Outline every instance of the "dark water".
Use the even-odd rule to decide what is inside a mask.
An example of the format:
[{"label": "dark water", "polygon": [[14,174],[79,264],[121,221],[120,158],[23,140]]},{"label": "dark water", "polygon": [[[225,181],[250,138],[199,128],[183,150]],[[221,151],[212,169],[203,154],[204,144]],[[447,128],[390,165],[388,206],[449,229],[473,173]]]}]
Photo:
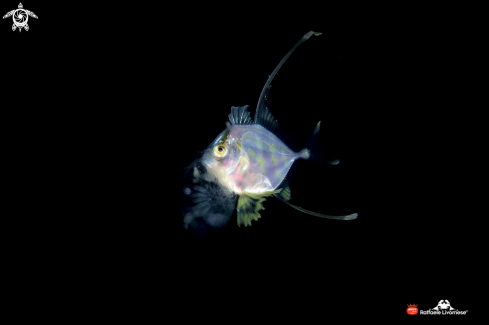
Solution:
[{"label": "dark water", "polygon": [[[59,277],[82,277],[81,283],[111,283],[115,291],[135,290],[135,281],[164,293],[170,291],[168,283],[179,283],[178,304],[193,306],[191,296],[204,300],[208,293],[223,287],[235,292],[299,298],[320,290],[331,309],[345,311],[356,296],[364,303],[379,290],[385,294],[372,305],[387,304],[404,316],[407,303],[424,303],[432,309],[441,298],[464,304],[464,296],[453,294],[462,281],[452,270],[453,259],[440,259],[440,253],[463,256],[468,243],[459,239],[469,231],[454,206],[462,201],[446,199],[453,193],[443,162],[451,153],[446,143],[456,127],[448,127],[437,110],[441,101],[452,101],[450,92],[440,91],[443,75],[439,65],[448,46],[435,28],[410,29],[401,24],[385,25],[348,19],[348,23],[330,23],[328,19],[299,22],[262,23],[260,29],[250,22],[209,23],[203,19],[178,25],[163,24],[155,29],[124,25],[106,35],[94,26],[87,30],[79,27],[55,37],[40,32],[54,29],[32,22],[29,38],[46,45],[43,55],[20,51],[8,59],[23,61],[36,69],[29,80],[11,71],[11,87],[3,95],[13,102],[4,112],[5,156],[12,185],[8,190],[16,207],[3,228],[9,253],[19,261],[25,256],[41,270],[63,265]],[[341,159],[337,167],[321,162],[298,161],[291,183],[292,203],[313,211],[335,215],[359,213],[357,221],[339,221],[322,219],[300,213],[273,198],[267,199],[261,219],[249,227],[236,227],[234,218],[226,228],[203,240],[183,230],[179,201],[179,184],[185,168],[224,129],[231,106],[249,105],[252,116],[265,80],[289,49],[310,29],[324,33],[303,43],[290,57],[271,84],[270,109],[289,136],[292,149],[301,150],[319,120],[323,121],[319,146],[325,149],[325,158]],[[434,290],[432,281],[453,280],[453,292],[440,284]],[[321,301],[309,302],[307,307],[316,311],[324,307]],[[95,296],[101,286],[92,284]]]}]

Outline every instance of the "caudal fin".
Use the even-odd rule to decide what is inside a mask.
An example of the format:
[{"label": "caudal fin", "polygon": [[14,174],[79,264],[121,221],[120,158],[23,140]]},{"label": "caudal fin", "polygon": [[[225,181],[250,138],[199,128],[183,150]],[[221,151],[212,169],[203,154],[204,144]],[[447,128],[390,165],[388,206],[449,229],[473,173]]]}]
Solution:
[{"label": "caudal fin", "polygon": [[317,158],[319,158],[315,156],[319,153],[312,150],[314,149],[319,133],[321,121],[319,121],[314,130],[313,133],[306,144],[305,148],[300,151],[300,157],[304,159]]},{"label": "caudal fin", "polygon": [[[300,151],[300,157],[304,159],[308,159],[309,161],[316,162],[323,162],[322,158],[323,158],[325,152],[325,148],[320,145],[316,145],[317,140],[319,136],[320,126],[321,121],[319,121],[314,130],[312,135],[308,141],[304,149]],[[341,161],[338,159],[327,159],[324,161],[330,165],[336,165]]]}]

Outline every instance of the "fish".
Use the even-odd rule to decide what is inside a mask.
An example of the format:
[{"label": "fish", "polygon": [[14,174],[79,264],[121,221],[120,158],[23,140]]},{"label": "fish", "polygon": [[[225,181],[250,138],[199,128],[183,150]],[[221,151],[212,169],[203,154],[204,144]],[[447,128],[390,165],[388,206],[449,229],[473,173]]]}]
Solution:
[{"label": "fish", "polygon": [[[250,117],[249,105],[232,107],[226,127],[210,144],[186,169],[181,186],[184,202],[182,206],[183,228],[204,235],[210,229],[216,229],[226,226],[236,211],[237,226],[251,226],[253,221],[258,221],[261,216],[260,211],[264,209],[263,203],[269,197],[274,197],[291,207],[306,214],[324,218],[340,220],[353,220],[357,218],[357,213],[341,216],[326,215],[299,207],[290,203],[291,195],[288,174],[295,161],[299,159],[309,159],[319,133],[321,121],[318,122],[309,140],[303,149],[298,152],[291,150],[280,138],[281,131],[277,121],[267,106],[271,82],[280,68],[299,45],[313,36],[318,36],[322,33],[311,31],[304,35],[284,57],[269,77],[259,97],[254,119]],[[332,165],[338,164],[338,159],[328,162]]]}]

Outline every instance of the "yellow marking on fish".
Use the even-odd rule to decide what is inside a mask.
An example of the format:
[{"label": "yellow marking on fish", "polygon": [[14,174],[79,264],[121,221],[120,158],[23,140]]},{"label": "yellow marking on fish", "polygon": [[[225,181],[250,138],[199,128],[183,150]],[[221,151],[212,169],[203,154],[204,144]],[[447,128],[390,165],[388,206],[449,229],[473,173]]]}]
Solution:
[{"label": "yellow marking on fish", "polygon": [[272,165],[277,165],[277,158],[275,154],[273,154],[272,153],[271,158]]},{"label": "yellow marking on fish", "polygon": [[282,155],[282,161],[286,162],[285,161],[287,160],[287,156],[286,155]]},{"label": "yellow marking on fish", "polygon": [[240,163],[242,167],[243,168],[239,171],[242,173],[248,168],[249,164],[248,158],[247,160],[246,157],[242,156],[240,158]]},{"label": "yellow marking on fish", "polygon": [[285,177],[280,169],[276,169],[275,171],[275,175],[277,179],[283,179]]},{"label": "yellow marking on fish", "polygon": [[274,144],[270,144],[269,147],[270,151],[276,151],[277,148],[276,147]]},{"label": "yellow marking on fish", "polygon": [[255,156],[255,154],[253,150],[252,149],[248,149],[248,154],[250,158],[254,158]]},{"label": "yellow marking on fish", "polygon": [[263,144],[261,140],[257,138],[256,139],[255,143],[257,148],[261,149],[263,148]]},{"label": "yellow marking on fish", "polygon": [[256,159],[259,165],[261,170],[264,171],[265,171],[265,163],[264,159],[261,155],[257,155]]}]

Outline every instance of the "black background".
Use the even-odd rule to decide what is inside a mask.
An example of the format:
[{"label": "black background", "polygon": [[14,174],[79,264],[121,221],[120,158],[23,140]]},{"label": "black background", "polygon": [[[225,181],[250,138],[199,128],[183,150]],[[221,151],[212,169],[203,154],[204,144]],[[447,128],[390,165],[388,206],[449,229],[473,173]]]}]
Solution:
[{"label": "black background", "polygon": [[[148,310],[181,309],[193,314],[208,302],[213,308],[204,308],[205,317],[232,310],[238,315],[257,308],[274,317],[292,314],[301,316],[382,313],[400,317],[409,303],[421,309],[433,308],[440,299],[448,299],[457,310],[470,310],[467,276],[472,267],[459,267],[468,260],[467,249],[474,244],[470,238],[466,203],[458,193],[458,177],[450,162],[460,154],[457,130],[464,126],[450,112],[460,102],[451,82],[460,69],[454,49],[463,45],[463,34],[455,19],[444,20],[442,13],[428,12],[402,16],[397,9],[358,8],[310,7],[260,9],[248,14],[243,10],[202,4],[181,8],[151,5],[49,8],[37,3],[24,3],[24,8],[34,11],[40,19],[29,18],[30,31],[11,32],[11,21],[2,20],[2,117],[8,200],[14,206],[4,219],[4,248],[14,271],[32,279],[32,287],[43,287],[43,279],[64,283],[60,296],[83,292],[109,302],[120,296],[147,302]],[[300,45],[273,80],[269,107],[284,129],[294,135],[298,151],[307,140],[319,119],[323,121],[320,142],[329,157],[341,159],[339,165],[298,161],[291,189],[294,204],[326,214],[360,213],[356,221],[326,220],[304,215],[271,198],[267,200],[260,220],[247,228],[230,227],[217,236],[206,240],[195,238],[182,230],[178,201],[179,182],[185,168],[224,128],[231,106],[250,104],[252,116],[266,78],[294,44],[310,30],[324,33]],[[100,308],[104,304],[87,303],[87,309]],[[13,4],[1,9],[6,12],[17,7]]]}]

